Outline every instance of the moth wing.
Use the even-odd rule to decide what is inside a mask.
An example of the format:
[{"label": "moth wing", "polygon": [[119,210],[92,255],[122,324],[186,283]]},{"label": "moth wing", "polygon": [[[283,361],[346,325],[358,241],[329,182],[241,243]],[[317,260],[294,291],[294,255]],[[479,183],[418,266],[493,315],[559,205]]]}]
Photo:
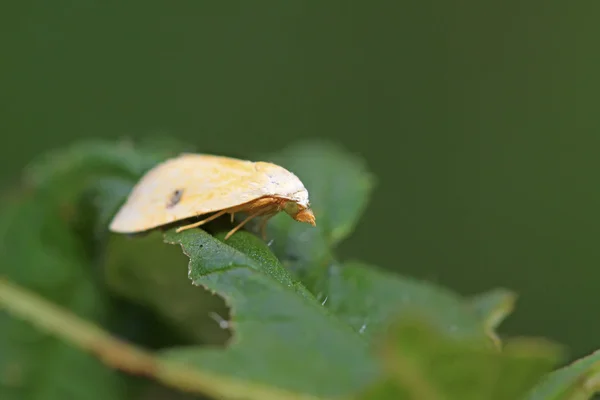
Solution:
[{"label": "moth wing", "polygon": [[135,186],[125,203],[115,216],[110,225],[110,231],[125,233],[139,232],[180,220],[233,207],[254,200],[267,194],[271,188],[269,176],[260,170],[256,163],[224,157],[198,154],[184,154],[179,157],[168,160],[151,169]]}]

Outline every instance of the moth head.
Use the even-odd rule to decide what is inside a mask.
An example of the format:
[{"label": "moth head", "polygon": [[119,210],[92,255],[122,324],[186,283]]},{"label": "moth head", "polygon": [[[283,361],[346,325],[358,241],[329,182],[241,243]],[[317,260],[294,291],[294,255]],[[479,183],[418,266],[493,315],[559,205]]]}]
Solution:
[{"label": "moth head", "polygon": [[288,214],[295,220],[299,222],[307,223],[313,226],[316,226],[315,216],[312,210],[308,207],[301,206],[297,203],[292,201],[288,201],[284,207],[284,211]]}]

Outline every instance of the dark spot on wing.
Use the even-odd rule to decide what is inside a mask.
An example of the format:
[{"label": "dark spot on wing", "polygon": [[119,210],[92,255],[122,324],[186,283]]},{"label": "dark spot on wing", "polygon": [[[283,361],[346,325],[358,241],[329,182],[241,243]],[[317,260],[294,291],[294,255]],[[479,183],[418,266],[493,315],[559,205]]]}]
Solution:
[{"label": "dark spot on wing", "polygon": [[171,195],[167,203],[167,208],[171,208],[178,204],[181,200],[183,193],[183,189],[176,189]]}]

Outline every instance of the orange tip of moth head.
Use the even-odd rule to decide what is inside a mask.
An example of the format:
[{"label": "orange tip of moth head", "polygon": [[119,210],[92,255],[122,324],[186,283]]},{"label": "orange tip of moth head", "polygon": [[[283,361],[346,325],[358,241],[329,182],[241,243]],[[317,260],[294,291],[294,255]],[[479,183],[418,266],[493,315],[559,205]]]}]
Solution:
[{"label": "orange tip of moth head", "polygon": [[313,226],[316,226],[316,223],[314,214],[310,208],[308,208],[301,210],[292,217],[297,221],[301,222],[308,223]]}]

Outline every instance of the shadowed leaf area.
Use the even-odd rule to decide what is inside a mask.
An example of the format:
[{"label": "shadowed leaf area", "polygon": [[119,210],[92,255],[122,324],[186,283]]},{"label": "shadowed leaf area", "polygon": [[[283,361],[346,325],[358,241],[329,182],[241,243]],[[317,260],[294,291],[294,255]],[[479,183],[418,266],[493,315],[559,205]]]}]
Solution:
[{"label": "shadowed leaf area", "polygon": [[[81,243],[67,228],[51,201],[37,196],[24,196],[16,201],[5,202],[0,223],[0,275],[39,293],[49,300],[74,312],[81,317],[101,324],[107,321],[107,299],[94,281],[88,261],[83,253]],[[91,355],[81,352],[72,346],[42,332],[31,325],[0,311],[0,398],[4,400],[55,400],[71,398],[104,399],[125,399],[124,383],[120,374],[105,367]]]},{"label": "shadowed leaf area", "polygon": [[391,327],[385,339],[379,345],[379,352],[385,369],[384,378],[363,393],[362,399],[376,398],[387,399],[466,399],[519,399],[546,373],[556,364],[560,349],[552,343],[527,339],[512,339],[505,344],[502,351],[491,348],[480,341],[450,338],[442,334],[422,319],[409,317]]},{"label": "shadowed leaf area", "polygon": [[[467,298],[438,285],[395,274],[359,260],[344,260],[336,254],[336,247],[358,225],[375,183],[363,160],[328,142],[303,142],[259,159],[275,162],[296,173],[307,186],[318,227],[295,222],[286,214],[277,215],[269,224],[267,241],[263,241],[251,226],[224,240],[232,224],[223,217],[200,228],[176,233],[173,227],[133,236],[108,234],[107,225],[141,175],[157,163],[190,147],[176,143],[122,144],[91,142],[52,152],[27,168],[24,180],[28,191],[5,201],[0,219],[1,251],[0,275],[17,286],[42,296],[45,300],[139,346],[152,349],[157,374],[140,380],[111,369],[92,355],[78,349],[78,340],[64,342],[38,329],[43,317],[32,312],[25,321],[4,311],[0,315],[0,399],[150,399],[199,398],[186,390],[229,399],[498,399],[588,399],[599,386],[597,354],[552,373],[563,353],[560,346],[538,338],[500,338],[497,328],[515,306],[515,293],[501,288]],[[7,296],[0,290],[0,304],[12,311]],[[187,371],[180,381],[172,378],[171,371]],[[59,323],[49,332],[70,328]]]}]

